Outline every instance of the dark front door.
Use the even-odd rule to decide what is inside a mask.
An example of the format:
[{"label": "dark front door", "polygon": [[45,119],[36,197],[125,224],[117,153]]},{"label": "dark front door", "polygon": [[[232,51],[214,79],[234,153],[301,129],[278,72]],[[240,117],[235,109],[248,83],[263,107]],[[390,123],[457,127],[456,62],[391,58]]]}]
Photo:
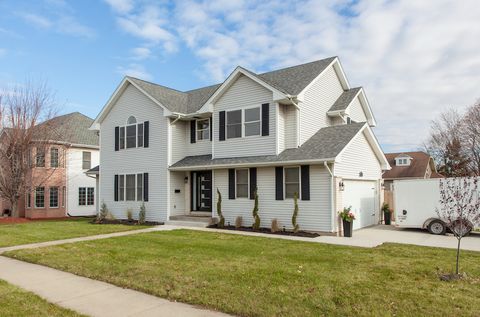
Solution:
[{"label": "dark front door", "polygon": [[205,211],[210,212],[212,209],[212,171],[199,171],[197,172],[192,172],[192,211]]}]

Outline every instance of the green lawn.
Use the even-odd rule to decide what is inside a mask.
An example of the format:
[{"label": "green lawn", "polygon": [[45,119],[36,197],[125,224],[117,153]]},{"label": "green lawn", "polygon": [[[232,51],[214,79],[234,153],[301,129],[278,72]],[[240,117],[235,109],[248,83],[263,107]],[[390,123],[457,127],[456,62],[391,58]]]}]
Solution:
[{"label": "green lawn", "polygon": [[39,317],[43,316],[47,317],[54,316],[82,316],[72,311],[48,302],[34,294],[23,290],[0,279],[0,316],[5,317],[19,317],[23,316],[27,317],[34,316]]},{"label": "green lawn", "polygon": [[75,219],[51,221],[35,221],[17,224],[0,224],[0,247],[9,246],[64,239],[101,234],[145,228],[141,226],[113,225],[99,225],[89,223],[92,219],[84,219]]},{"label": "green lawn", "polygon": [[436,271],[447,272],[453,270],[455,250],[391,244],[372,249],[338,246],[322,244],[184,230],[177,230],[168,232],[157,232],[43,248],[8,252],[7,256],[52,267],[170,299],[194,304],[242,316],[408,316],[430,315],[441,316],[479,316],[480,298],[480,253],[462,252],[461,270],[469,273],[465,280],[452,282],[440,282]]}]

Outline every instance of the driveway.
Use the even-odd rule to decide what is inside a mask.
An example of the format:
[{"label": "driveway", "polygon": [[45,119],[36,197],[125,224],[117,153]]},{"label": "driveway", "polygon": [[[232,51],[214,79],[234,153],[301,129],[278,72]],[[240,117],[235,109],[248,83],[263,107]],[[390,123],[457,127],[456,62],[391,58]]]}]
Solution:
[{"label": "driveway", "polygon": [[[374,247],[382,244],[386,242],[418,245],[422,246],[451,248],[455,249],[457,246],[457,240],[454,236],[450,234],[443,236],[432,235],[425,230],[415,229],[403,229],[392,226],[380,225],[353,231],[353,237],[349,238],[330,236],[324,236],[314,239],[317,241],[326,243],[366,247]],[[472,233],[471,235],[462,239],[461,247],[463,250],[480,251],[480,233]]]}]

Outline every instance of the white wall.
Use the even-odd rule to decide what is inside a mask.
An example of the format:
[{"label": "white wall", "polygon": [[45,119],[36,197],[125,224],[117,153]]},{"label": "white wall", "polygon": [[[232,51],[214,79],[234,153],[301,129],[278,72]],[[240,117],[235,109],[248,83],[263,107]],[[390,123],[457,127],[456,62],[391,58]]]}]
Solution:
[{"label": "white wall", "polygon": [[366,122],[367,120],[365,113],[358,97],[356,97],[349,106],[348,111],[350,118],[356,122]]},{"label": "white wall", "polygon": [[[96,188],[96,179],[89,177],[85,174],[86,170],[82,169],[83,159],[83,152],[91,152],[91,169],[99,164],[99,150],[86,148],[69,148],[66,153],[67,169],[67,213],[73,216],[90,216],[96,214],[97,197],[96,195],[98,188]],[[95,204],[90,206],[79,206],[79,187],[91,187],[95,188]]]},{"label": "white wall", "polygon": [[[329,232],[334,231],[331,224],[333,215],[331,207],[331,179],[330,175],[323,166],[318,165],[310,166],[310,193],[311,201],[306,201],[298,200],[299,212],[297,220],[301,230],[322,231]],[[272,219],[277,218],[279,222],[280,228],[284,226],[288,229],[292,228],[291,220],[294,208],[293,199],[275,200],[275,167],[257,168],[257,183],[259,198],[259,215],[261,219],[261,226],[270,228]],[[228,169],[214,170],[214,198],[213,202],[214,214],[216,217],[216,207],[217,199],[216,188],[219,189],[222,195],[222,208],[226,221],[233,225],[237,216],[243,216],[243,226],[251,226],[253,222],[252,211],[254,205],[254,201],[246,198],[231,200],[228,199]]]},{"label": "white wall", "polygon": [[[273,95],[271,91],[245,76],[241,75],[218,100],[214,105],[214,158],[220,158],[246,156],[271,155],[277,154],[276,141],[276,121],[277,117],[276,112],[277,108],[273,102]],[[265,103],[269,103],[270,117],[269,136],[253,136],[245,138],[226,139],[225,141],[219,141],[219,111],[239,109],[256,105],[260,106]]]},{"label": "white wall", "polygon": [[330,126],[330,119],[327,115],[327,112],[334,103],[343,92],[343,89],[339,79],[333,66],[330,66],[311,86],[305,93],[304,101],[299,104],[300,109],[300,144],[302,144],[312,136],[320,129],[324,127]]},{"label": "white wall", "polygon": [[[145,203],[147,221],[167,221],[169,206],[169,186],[168,159],[169,119],[163,116],[163,109],[148,98],[133,86],[129,84],[101,124],[100,140],[101,148],[100,167],[100,192],[101,196],[100,200],[105,202],[110,211],[118,218],[126,218],[127,208],[131,208],[136,216],[142,203],[135,201],[114,201],[114,174],[122,174],[149,173],[149,201]],[[136,116],[137,122],[150,121],[150,131],[149,148],[136,148],[114,151],[114,136],[115,126],[123,126],[130,115]]]},{"label": "white wall", "polygon": [[190,143],[190,121],[182,121],[180,120],[171,125],[172,139],[172,154],[171,163],[173,164],[187,156],[204,155],[212,153],[212,141],[208,140],[197,140],[196,143]]},{"label": "white wall", "polygon": [[[187,194],[185,186],[185,180],[184,180],[187,175],[185,172],[170,172],[170,195],[171,199],[170,210],[170,215],[173,216],[180,215],[184,215],[188,214],[186,207],[186,194]],[[180,193],[175,193],[175,190],[180,190]]]}]

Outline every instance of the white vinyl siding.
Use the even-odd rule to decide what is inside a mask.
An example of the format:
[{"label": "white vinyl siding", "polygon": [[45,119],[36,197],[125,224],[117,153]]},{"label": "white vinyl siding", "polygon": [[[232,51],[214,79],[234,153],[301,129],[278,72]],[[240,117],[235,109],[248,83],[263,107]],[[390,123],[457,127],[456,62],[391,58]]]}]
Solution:
[{"label": "white vinyl siding", "polygon": [[349,115],[352,120],[356,122],[366,122],[367,120],[366,116],[358,97],[353,100],[348,109]]},{"label": "white vinyl siding", "polygon": [[295,107],[293,106],[287,106],[285,110],[285,147],[286,149],[291,148],[296,148],[297,146],[297,111]]},{"label": "white vinyl siding", "polygon": [[278,117],[277,122],[277,154],[282,152],[285,148],[285,136],[286,138],[285,131],[285,111],[286,106],[282,104],[277,104],[277,109],[278,107],[277,114]]},{"label": "white vinyl siding", "polygon": [[[272,92],[244,75],[241,75],[219,99],[214,105],[214,158],[221,158],[243,156],[252,156],[277,154],[276,143],[276,108],[273,102],[273,96]],[[260,106],[265,103],[270,103],[269,112],[269,136],[253,136],[246,138],[238,138],[230,139],[227,137],[225,141],[219,141],[219,111],[237,110],[254,106]]]},{"label": "white vinyl siding", "polygon": [[[335,163],[334,169],[335,175],[343,178],[364,179],[381,179],[381,165],[371,146],[363,133],[361,133],[355,137],[355,139],[350,143],[342,154],[338,163]],[[362,177],[359,176],[360,172],[364,173]]]},{"label": "white vinyl siding", "polygon": [[171,165],[178,161],[182,159],[186,156],[212,154],[212,143],[209,139],[205,140],[197,140],[196,143],[190,143],[190,121],[177,121],[171,127],[172,140],[171,159]]},{"label": "white vinyl siding", "polygon": [[[188,186],[185,185],[185,176],[190,173],[181,172],[170,172],[170,192],[171,202],[170,207],[171,205],[170,216],[183,215],[188,214],[188,211],[186,207],[186,201],[185,196],[190,194],[185,191]],[[180,192],[175,193],[175,190],[180,190]]]},{"label": "white vinyl siding", "polygon": [[[298,200],[299,212],[297,219],[301,230],[323,231],[328,232],[334,231],[331,224],[334,214],[331,208],[331,202],[330,198],[331,192],[331,179],[330,175],[323,166],[313,164],[310,168],[310,187],[311,201],[306,201]],[[259,206],[259,215],[261,219],[261,226],[270,228],[272,219],[277,218],[280,226],[291,230],[292,226],[291,221],[294,207],[292,199],[282,200],[275,200],[275,167],[263,167],[257,169],[257,179]],[[214,180],[215,188],[219,189],[222,195],[222,209],[227,223],[234,224],[237,216],[243,216],[243,226],[249,226],[253,223],[252,212],[254,204],[254,200],[246,199],[236,199],[232,200],[228,199],[228,169],[214,170]],[[215,190],[213,204],[214,214],[216,214],[217,195]]]},{"label": "white vinyl siding", "polygon": [[330,120],[326,113],[343,92],[343,89],[339,79],[333,66],[330,66],[308,89],[305,93],[304,97],[304,101],[300,103],[300,143],[302,144],[312,136],[320,129],[330,125]]},{"label": "white vinyl siding", "polygon": [[[105,202],[107,206],[114,216],[121,219],[125,218],[127,209],[131,208],[136,215],[142,203],[141,201],[114,201],[114,174],[128,174],[149,173],[149,201],[145,202],[146,210],[146,220],[151,221],[166,221],[168,214],[169,181],[168,162],[169,119],[163,116],[163,109],[152,101],[132,85],[128,85],[118,99],[101,124],[100,142],[101,146],[100,164],[101,168],[100,187],[101,200]],[[150,121],[150,127],[149,148],[135,148],[118,151],[114,151],[114,135],[115,127],[124,125],[129,116],[135,116],[138,122]]]}]

